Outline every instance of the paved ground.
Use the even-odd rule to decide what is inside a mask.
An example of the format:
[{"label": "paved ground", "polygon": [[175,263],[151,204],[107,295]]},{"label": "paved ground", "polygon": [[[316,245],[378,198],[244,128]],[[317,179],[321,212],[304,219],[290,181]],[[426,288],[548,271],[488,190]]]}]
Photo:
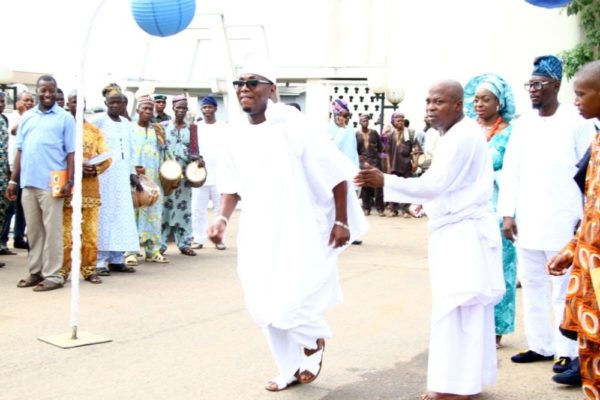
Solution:
[{"label": "paved ground", "polygon": [[[430,300],[426,255],[426,221],[370,216],[372,228],[362,246],[353,246],[341,258],[340,271],[346,302],[331,309],[327,319],[336,335],[327,344],[323,372],[315,383],[275,394],[265,391],[262,384],[277,373],[261,332],[247,314],[235,270],[235,234],[236,217],[232,218],[228,251],[204,248],[197,257],[183,257],[170,248],[171,265],[142,264],[136,274],[114,274],[101,285],[81,284],[81,302],[80,329],[113,339],[111,343],[64,350],[38,341],[37,337],[69,332],[70,285],[63,289],[43,294],[16,288],[17,281],[27,275],[25,252],[1,258],[9,265],[0,270],[0,400],[57,399],[244,399],[311,399],[332,400],[377,399],[417,399],[425,387]],[[499,350],[499,375],[497,384],[486,389],[479,399],[581,399],[580,390],[560,387],[551,381],[551,364],[513,365],[508,357],[526,347],[519,315],[517,332],[505,338],[505,347]]]}]

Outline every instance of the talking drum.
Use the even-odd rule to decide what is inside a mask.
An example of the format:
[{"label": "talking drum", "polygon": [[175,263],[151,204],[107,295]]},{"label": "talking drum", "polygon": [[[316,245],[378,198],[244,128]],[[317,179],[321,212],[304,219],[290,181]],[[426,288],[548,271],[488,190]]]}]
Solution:
[{"label": "talking drum", "polygon": [[165,196],[170,195],[179,185],[181,181],[182,169],[178,162],[174,160],[165,160],[161,165],[159,171],[159,177],[162,188]]},{"label": "talking drum", "polygon": [[133,204],[135,208],[145,207],[149,207],[153,205],[159,199],[160,195],[160,189],[158,185],[149,178],[144,175],[139,175],[139,182],[143,189],[142,191],[137,191],[135,187],[132,188],[132,194]]},{"label": "talking drum", "polygon": [[432,156],[430,153],[426,152],[418,156],[417,163],[418,167],[419,167],[424,170],[428,169],[430,167],[432,160]]},{"label": "talking drum", "polygon": [[207,178],[207,171],[205,167],[198,166],[198,162],[193,162],[188,164],[185,171],[185,175],[188,182],[191,187],[197,188],[203,186]]}]

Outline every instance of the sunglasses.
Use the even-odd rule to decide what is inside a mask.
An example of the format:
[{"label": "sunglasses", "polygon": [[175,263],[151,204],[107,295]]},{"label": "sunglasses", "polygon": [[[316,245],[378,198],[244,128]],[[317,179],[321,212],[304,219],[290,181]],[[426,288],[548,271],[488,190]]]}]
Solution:
[{"label": "sunglasses", "polygon": [[268,84],[272,85],[274,83],[273,82],[266,80],[254,79],[250,79],[248,80],[239,80],[233,81],[233,85],[236,90],[240,90],[245,86],[246,86],[251,90],[255,89],[259,84]]},{"label": "sunglasses", "polygon": [[543,87],[552,83],[551,81],[536,81],[534,82],[528,82],[524,83],[524,89],[528,91],[532,89],[537,90],[541,90]]}]

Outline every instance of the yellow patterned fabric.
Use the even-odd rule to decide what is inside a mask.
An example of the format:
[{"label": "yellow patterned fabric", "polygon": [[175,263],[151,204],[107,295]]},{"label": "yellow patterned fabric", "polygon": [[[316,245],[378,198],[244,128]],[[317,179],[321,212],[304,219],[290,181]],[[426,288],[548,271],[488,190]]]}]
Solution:
[{"label": "yellow patterned fabric", "polygon": [[567,291],[566,305],[562,328],[571,331],[578,332],[579,350],[583,388],[586,399],[600,400],[600,311],[591,276],[593,271],[600,269],[600,134],[597,134],[592,145],[590,162],[586,174],[585,193],[586,197],[582,222],[573,240],[562,250],[563,254],[571,259],[573,266]]},{"label": "yellow patterned fabric", "polygon": [[[92,208],[82,208],[82,232],[81,273],[84,279],[96,273],[97,247],[98,225],[98,220],[99,208],[96,207]],[[69,277],[71,271],[72,229],[72,207],[67,208],[63,208],[63,239],[64,253],[63,266],[60,273],[66,278]]]},{"label": "yellow patterned fabric", "polygon": [[[81,274],[85,279],[96,272],[98,221],[99,208],[101,204],[98,176],[82,177],[82,239]],[[88,160],[96,156],[109,152],[100,129],[84,120],[83,135],[83,159]],[[72,208],[70,199],[65,199],[63,210],[63,235],[64,257],[61,273],[65,278],[69,276],[71,269],[72,231]],[[109,159],[96,166],[99,175],[111,165],[111,160]]]}]

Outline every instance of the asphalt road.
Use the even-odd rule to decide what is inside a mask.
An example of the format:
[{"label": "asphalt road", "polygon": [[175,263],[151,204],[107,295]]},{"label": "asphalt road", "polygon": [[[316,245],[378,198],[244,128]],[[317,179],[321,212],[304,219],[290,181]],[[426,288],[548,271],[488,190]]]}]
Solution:
[{"label": "asphalt road", "polygon": [[[135,274],[115,273],[100,285],[81,282],[80,319],[79,329],[112,339],[110,343],[63,349],[38,341],[38,337],[69,332],[70,284],[59,290],[42,293],[16,288],[17,281],[27,275],[26,252],[0,258],[8,265],[0,270],[0,400],[92,399],[299,399],[342,400],[365,399],[417,399],[425,389],[429,325],[430,296],[426,251],[426,220],[368,217],[372,227],[361,246],[352,246],[340,258],[340,275],[345,297],[344,303],[331,309],[327,317],[335,336],[327,342],[323,371],[314,383],[278,393],[263,390],[263,384],[277,372],[262,333],[246,312],[235,269],[236,251],[234,239],[237,215],[231,219],[227,251],[218,251],[209,245],[195,257],[182,256],[172,245],[167,254],[172,262],[166,265],[142,263]],[[504,347],[499,350],[498,384],[486,388],[478,399],[581,399],[580,389],[561,387],[551,381],[551,362],[517,366],[510,362],[510,356],[526,347],[520,313],[517,317],[517,332],[504,338]]]}]

